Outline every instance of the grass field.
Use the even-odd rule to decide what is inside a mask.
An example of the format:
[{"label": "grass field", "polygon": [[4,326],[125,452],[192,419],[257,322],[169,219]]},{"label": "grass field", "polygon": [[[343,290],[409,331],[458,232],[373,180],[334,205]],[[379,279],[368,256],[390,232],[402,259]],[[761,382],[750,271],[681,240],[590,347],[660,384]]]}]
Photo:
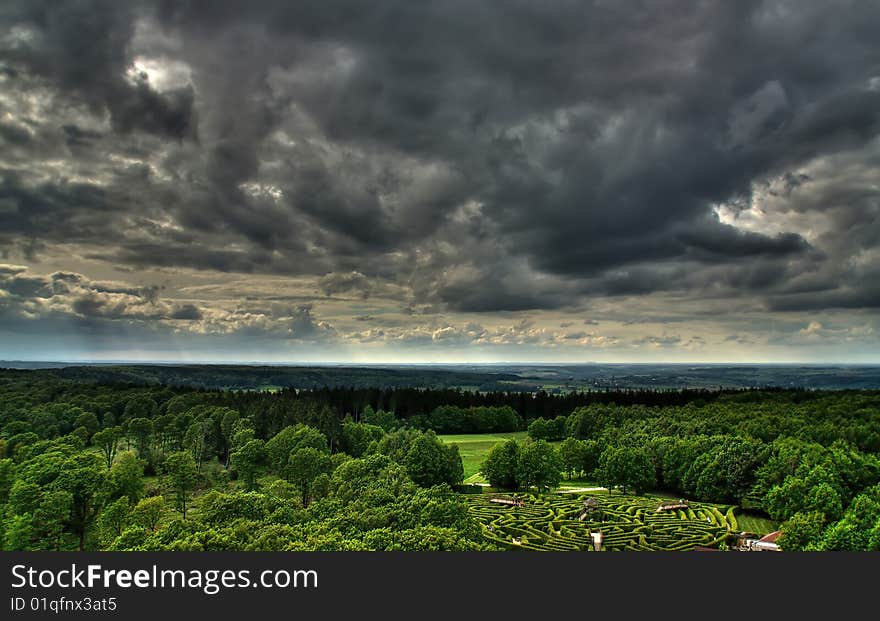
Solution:
[{"label": "grass field", "polygon": [[514,438],[521,442],[527,437],[527,431],[507,432],[489,434],[464,434],[442,435],[438,436],[445,442],[458,445],[462,460],[466,483],[481,483],[486,481],[478,476],[480,465],[489,451],[496,444]]},{"label": "grass field", "polygon": [[763,535],[776,531],[778,526],[777,523],[767,518],[762,517],[746,513],[738,513],[736,516],[738,525],[741,531],[754,533],[759,535]]}]

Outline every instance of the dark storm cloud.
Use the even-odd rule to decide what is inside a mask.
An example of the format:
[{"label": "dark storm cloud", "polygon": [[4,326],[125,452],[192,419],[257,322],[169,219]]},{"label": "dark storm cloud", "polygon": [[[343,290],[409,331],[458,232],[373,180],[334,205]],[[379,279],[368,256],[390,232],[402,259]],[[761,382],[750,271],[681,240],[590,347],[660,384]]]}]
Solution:
[{"label": "dark storm cloud", "polygon": [[313,308],[312,305],[300,305],[290,316],[290,327],[294,338],[307,340],[324,337],[325,332],[333,330],[330,326],[316,320],[312,313]]},{"label": "dark storm cloud", "polygon": [[27,29],[28,36],[0,50],[0,60],[12,66],[15,70],[45,79],[70,96],[80,99],[96,111],[106,110],[110,115],[112,126],[120,132],[143,131],[180,139],[193,134],[196,124],[193,114],[193,93],[189,88],[159,94],[139,74],[125,79],[130,63],[127,49],[134,30],[135,9],[133,3],[98,0],[58,4],[50,1],[29,1],[9,4],[0,14],[5,23]]},{"label": "dark storm cloud", "polygon": [[82,214],[90,215],[96,212],[109,211],[113,208],[106,203],[106,190],[92,184],[78,183],[41,184],[36,186],[31,186],[13,171],[3,170],[0,179],[0,198],[15,206],[14,212],[4,214],[4,233],[11,234],[38,235],[45,234],[50,235],[57,230],[59,224],[67,224],[70,235],[74,238],[80,235],[85,239],[91,239],[94,232],[91,226],[79,231],[76,224]]},{"label": "dark storm cloud", "polygon": [[[706,218],[707,205],[748,194],[751,181],[768,174],[792,174],[785,168],[822,152],[861,146],[876,134],[877,94],[863,91],[869,65],[832,73],[823,47],[780,49],[773,37],[793,26],[792,39],[801,44],[810,23],[822,18],[821,11],[809,11],[791,21],[760,23],[773,13],[755,4],[755,12],[715,4],[694,12],[662,6],[643,12],[553,5],[539,15],[517,6],[504,16],[466,11],[446,11],[438,23],[427,10],[415,9],[397,17],[404,31],[419,37],[420,45],[376,39],[389,26],[380,15],[362,29],[345,25],[367,68],[333,93],[333,105],[312,110],[332,137],[381,142],[395,148],[438,157],[460,157],[476,165],[474,194],[485,202],[485,211],[541,269],[574,277],[591,275],[623,265],[648,261],[673,262],[684,257],[704,263],[739,261],[744,257],[804,253],[809,245],[794,232],[773,237],[739,231]],[[552,298],[539,302],[491,292],[474,294],[493,301],[468,300],[455,285],[440,295],[456,309],[485,310],[554,307]],[[616,63],[597,72],[576,71],[575,62],[610,57],[627,42],[630,29],[649,20],[658,27],[639,33],[638,44],[620,54]],[[517,53],[500,53],[498,39],[466,36],[490,20],[497,29],[509,28],[505,41],[517,41]],[[509,127],[543,115],[555,136],[543,153],[542,136]],[[850,52],[877,57],[860,22],[854,40],[846,42]],[[600,140],[602,127],[614,118],[619,103],[624,103],[618,135],[610,143]],[[588,108],[562,123],[554,122],[550,113],[583,102]],[[751,48],[722,56],[719,48],[739,38],[750,40]],[[768,49],[777,50],[776,73],[766,72],[758,57]],[[489,128],[484,133],[462,122],[465,110],[481,110],[479,126]],[[731,125],[739,111],[745,135],[731,135]],[[465,76],[481,86],[472,92],[459,90]],[[505,103],[492,96],[516,90],[518,96]],[[838,92],[823,99],[817,86],[822,83]],[[305,28],[303,36],[321,36],[321,27]],[[530,67],[545,69],[525,80],[522,72]],[[808,70],[807,63],[818,61],[825,70]],[[757,104],[773,98],[762,113]],[[298,20],[292,19],[286,25],[295,30]]]},{"label": "dark storm cloud", "polygon": [[339,293],[354,292],[364,299],[369,297],[372,289],[372,285],[364,275],[358,272],[351,272],[347,273],[338,273],[328,274],[324,276],[318,281],[318,285],[325,295],[330,296]]},{"label": "dark storm cloud", "polygon": [[92,294],[90,294],[74,300],[71,306],[73,311],[78,314],[87,317],[120,318],[127,315],[128,307],[123,301],[115,304],[111,303],[106,299]]},{"label": "dark storm cloud", "polygon": [[142,77],[132,86],[126,87],[118,97],[110,100],[108,104],[114,129],[123,132],[138,130],[180,139],[191,136],[196,128],[193,109],[194,93],[189,87],[162,94],[156,93]]},{"label": "dark storm cloud", "polygon": [[83,129],[73,124],[67,124],[62,127],[65,134],[67,145],[72,148],[83,147],[89,146],[96,140],[101,138],[102,133]]},{"label": "dark storm cloud", "polygon": [[53,296],[53,287],[42,278],[15,277],[4,283],[4,289],[14,295],[24,298],[31,298],[35,297],[46,298]]},{"label": "dark storm cloud", "polygon": [[190,304],[186,304],[174,310],[170,315],[171,320],[172,319],[193,321],[202,320],[203,315],[200,309],[194,305]]},{"label": "dark storm cloud", "polygon": [[[11,248],[22,239],[84,245],[83,257],[139,268],[158,267],[255,274],[309,275],[326,295],[375,296],[376,283],[392,283],[412,292],[398,303],[421,310],[477,313],[581,308],[592,298],[670,293],[696,298],[748,298],[770,310],[877,307],[868,271],[851,268],[858,254],[876,252],[880,242],[875,168],[880,121],[880,7],[871,2],[504,2],[306,2],[8,2],[0,19],[17,29],[0,46],[5,86],[33,93],[44,107],[28,114],[35,126],[3,120],[0,137],[21,155],[1,162],[2,243]],[[761,190],[774,182],[767,194],[782,204],[771,225],[742,228],[716,214],[719,205],[736,214],[749,213]],[[132,68],[136,54],[168,69],[171,60],[186,68],[190,83],[166,85]],[[309,334],[310,311],[299,309],[290,320]],[[42,162],[60,161],[72,169],[38,175]],[[72,112],[50,103],[60,98],[87,109]],[[91,313],[107,308],[85,297],[79,307]],[[73,174],[79,162],[101,172]]]},{"label": "dark storm cloud", "polygon": [[465,283],[460,283],[443,289],[440,296],[440,300],[453,310],[464,312],[516,311],[560,308],[568,302],[558,296],[543,296],[536,294],[514,292],[508,289],[487,287],[475,281],[471,286]]},{"label": "dark storm cloud", "polygon": [[764,235],[739,231],[733,227],[713,224],[704,230],[689,230],[681,236],[682,243],[697,257],[709,260],[713,257],[749,257],[765,255],[781,255],[802,253],[810,248],[802,237],[791,233],[770,237]]},{"label": "dark storm cloud", "polygon": [[20,127],[3,123],[0,123],[0,141],[8,144],[17,145],[25,145],[31,142],[32,138],[30,133],[24,129]]},{"label": "dark storm cloud", "polygon": [[117,249],[88,254],[87,257],[101,260],[118,261],[130,265],[144,268],[152,266],[175,267],[188,267],[199,270],[216,270],[222,272],[238,272],[251,273],[263,266],[268,272],[271,259],[269,254],[258,249],[251,252],[193,245],[134,241],[121,243]]},{"label": "dark storm cloud", "polygon": [[770,310],[781,311],[811,311],[827,309],[880,309],[880,286],[876,282],[864,284],[857,289],[845,288],[817,293],[799,294],[777,298],[772,298],[769,303]]}]

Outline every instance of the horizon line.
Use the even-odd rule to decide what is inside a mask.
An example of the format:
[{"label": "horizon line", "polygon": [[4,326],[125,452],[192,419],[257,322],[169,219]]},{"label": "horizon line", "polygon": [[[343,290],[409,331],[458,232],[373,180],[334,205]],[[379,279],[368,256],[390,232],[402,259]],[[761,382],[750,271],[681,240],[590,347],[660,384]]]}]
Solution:
[{"label": "horizon line", "polygon": [[0,367],[8,363],[31,364],[98,365],[129,365],[158,366],[181,365],[214,366],[252,366],[307,367],[340,366],[352,367],[369,366],[493,366],[513,365],[544,366],[600,366],[631,365],[656,366],[660,365],[677,366],[699,365],[706,366],[848,366],[866,367],[880,366],[880,362],[800,361],[643,361],[576,361],[539,361],[519,360],[497,361],[447,361],[401,362],[389,361],[367,362],[343,361],[238,361],[180,360],[92,359],[0,359]]}]

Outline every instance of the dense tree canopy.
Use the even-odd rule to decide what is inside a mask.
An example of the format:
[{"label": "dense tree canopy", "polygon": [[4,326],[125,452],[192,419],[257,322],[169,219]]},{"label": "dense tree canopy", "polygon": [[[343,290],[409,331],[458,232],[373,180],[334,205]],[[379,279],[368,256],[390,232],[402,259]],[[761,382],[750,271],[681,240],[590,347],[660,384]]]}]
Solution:
[{"label": "dense tree canopy", "polygon": [[656,486],[656,480],[655,467],[647,450],[628,446],[610,447],[601,454],[597,471],[599,480],[610,488],[618,487],[625,493],[628,489],[638,494],[648,491]]},{"label": "dense tree canopy", "polygon": [[498,443],[490,450],[481,466],[481,470],[491,485],[496,488],[514,490],[519,489],[519,481],[517,475],[517,468],[519,460],[520,447],[518,442],[513,438],[502,443]]},{"label": "dense tree canopy", "polygon": [[630,492],[658,491],[710,502],[734,504],[767,514],[782,525],[782,543],[789,549],[877,549],[880,543],[880,394],[867,391],[773,391],[649,393],[605,393],[585,396],[520,395],[446,390],[320,388],[272,392],[203,390],[136,385],[106,385],[22,372],[0,372],[0,536],[5,549],[409,549],[470,549],[484,545],[453,490],[464,478],[457,446],[442,442],[433,432],[500,432],[528,427],[531,441],[502,441],[488,452],[480,471],[495,489],[545,491],[558,485],[562,473]]},{"label": "dense tree canopy", "polygon": [[488,454],[482,465],[481,469],[493,487],[513,490],[534,488],[538,491],[545,491],[557,486],[562,477],[564,463],[557,449],[544,440],[529,440],[521,445],[513,438],[503,443],[497,444]]}]

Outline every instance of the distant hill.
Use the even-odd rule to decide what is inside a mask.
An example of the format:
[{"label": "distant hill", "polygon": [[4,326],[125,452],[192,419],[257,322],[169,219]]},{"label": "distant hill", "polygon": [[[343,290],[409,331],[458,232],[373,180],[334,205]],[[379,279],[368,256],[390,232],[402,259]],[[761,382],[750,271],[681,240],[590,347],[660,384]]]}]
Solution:
[{"label": "distant hill", "polygon": [[26,370],[52,368],[60,368],[79,363],[73,363],[46,361],[0,361],[0,368],[7,369],[17,369]]},{"label": "distant hill", "polygon": [[531,364],[476,365],[275,366],[184,364],[81,364],[13,361],[0,363],[0,368],[41,370],[61,378],[106,383],[162,384],[203,388],[236,389],[277,389],[288,387],[303,389],[327,387],[378,388],[459,388],[471,390],[529,392],[543,390],[553,393],[588,390],[761,388],[768,387],[814,389],[880,389],[880,366],[814,365],[696,365],[670,364],[592,364],[570,365]]},{"label": "distant hill", "polygon": [[[507,372],[478,373],[432,368],[317,367],[195,365],[89,365],[65,367],[45,370],[61,378],[106,383],[158,384],[204,388],[237,389],[278,389],[288,387],[303,389],[328,387],[385,388],[423,387],[428,388],[466,388],[474,390],[505,390],[510,383],[521,383],[521,377]],[[522,385],[525,390],[537,390],[535,385]]]}]

